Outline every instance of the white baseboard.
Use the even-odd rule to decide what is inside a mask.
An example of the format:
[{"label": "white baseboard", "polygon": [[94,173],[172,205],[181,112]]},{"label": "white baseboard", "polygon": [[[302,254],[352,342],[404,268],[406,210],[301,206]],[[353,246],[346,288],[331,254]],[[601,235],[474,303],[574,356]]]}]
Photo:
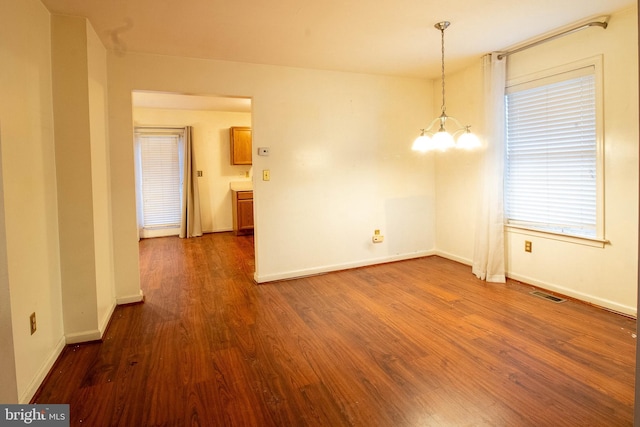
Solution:
[{"label": "white baseboard", "polygon": [[144,301],[144,295],[142,291],[140,289],[139,294],[135,295],[127,296],[116,298],[116,304],[118,305],[122,305],[127,304],[136,303]]},{"label": "white baseboard", "polygon": [[216,233],[229,232],[233,231],[233,228],[231,227],[224,227],[222,228],[210,230],[203,230],[203,233],[208,233],[208,234],[212,233]]},{"label": "white baseboard", "polygon": [[472,260],[455,255],[444,251],[435,250],[434,255],[461,263],[470,266],[474,265],[473,264]]},{"label": "white baseboard", "polygon": [[66,345],[100,340],[105,332],[116,306],[115,300],[114,302],[101,321],[99,326],[100,330],[91,330],[62,336],[43,365],[36,374],[27,388],[23,395],[19,397],[19,403],[25,404],[29,403],[48,374],[64,349]]},{"label": "white baseboard", "polygon": [[[119,303],[117,299],[112,305],[99,322],[97,330],[90,330],[66,335],[65,338],[66,344],[74,344],[93,341],[101,340],[108,326],[115,309]],[[138,302],[142,299],[138,296],[134,298],[130,297],[124,298],[121,300],[126,301]],[[126,304],[130,302],[123,302]],[[141,295],[142,291],[140,291]]]},{"label": "white baseboard", "polygon": [[19,404],[28,404],[31,400],[44,380],[51,370],[53,366],[64,349],[66,344],[64,335],[59,340],[54,347],[51,353],[37,372],[23,394],[19,398]]},{"label": "white baseboard", "polygon": [[101,340],[102,336],[102,332],[96,328],[95,330],[91,330],[74,333],[70,334],[66,334],[65,337],[66,344],[75,344],[88,342]]},{"label": "white baseboard", "polygon": [[[582,301],[589,303],[602,308],[633,317],[637,317],[637,308],[633,306],[628,306],[620,304],[616,302],[594,296],[550,283],[542,281],[529,277],[508,272],[507,277],[514,280],[550,291]],[[436,250],[432,254],[470,266],[473,264],[472,260],[465,258],[444,251]]]},{"label": "white baseboard", "polygon": [[144,239],[149,238],[176,236],[180,234],[180,228],[175,228],[171,229],[147,230],[142,230],[139,235],[139,239],[142,238]]},{"label": "white baseboard", "polygon": [[385,263],[406,260],[434,255],[434,251],[420,251],[408,254],[404,254],[385,257],[349,263],[321,266],[308,269],[294,270],[285,272],[262,275],[254,274],[254,280],[258,283],[265,283],[280,280],[293,279],[337,271]]},{"label": "white baseboard", "polygon": [[105,314],[101,320],[98,325],[98,327],[101,333],[101,337],[103,336],[110,321],[114,311],[117,305],[115,300],[109,309]]},{"label": "white baseboard", "polygon": [[515,280],[541,288],[545,290],[556,292],[559,294],[573,298],[619,313],[635,317],[637,317],[637,308],[632,306],[627,306],[605,299],[584,293],[550,283],[542,281],[529,277],[508,272],[507,274],[508,278]]}]

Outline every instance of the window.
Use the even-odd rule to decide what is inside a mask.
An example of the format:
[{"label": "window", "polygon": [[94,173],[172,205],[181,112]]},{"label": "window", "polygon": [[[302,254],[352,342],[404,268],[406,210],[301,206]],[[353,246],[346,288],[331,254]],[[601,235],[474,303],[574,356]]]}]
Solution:
[{"label": "window", "polygon": [[182,187],[180,153],[181,134],[168,132],[162,133],[145,130],[136,132],[136,143],[138,186],[138,218],[141,237],[152,237],[179,234],[181,218],[181,193]]},{"label": "window", "polygon": [[569,71],[554,72],[528,80],[508,84],[506,92],[506,151],[505,174],[505,216],[507,224],[551,233],[595,239],[603,239],[602,211],[602,169],[599,80],[599,61],[591,61],[590,65],[583,65]]}]

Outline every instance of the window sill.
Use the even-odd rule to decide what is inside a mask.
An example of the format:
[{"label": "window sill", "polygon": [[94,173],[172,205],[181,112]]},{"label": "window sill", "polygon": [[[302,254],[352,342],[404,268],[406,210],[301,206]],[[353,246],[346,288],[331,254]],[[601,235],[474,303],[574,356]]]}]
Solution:
[{"label": "window sill", "polygon": [[608,240],[604,239],[568,235],[559,233],[555,233],[511,224],[505,224],[505,231],[509,231],[515,233],[550,239],[570,243],[583,245],[592,247],[603,248],[610,243]]}]

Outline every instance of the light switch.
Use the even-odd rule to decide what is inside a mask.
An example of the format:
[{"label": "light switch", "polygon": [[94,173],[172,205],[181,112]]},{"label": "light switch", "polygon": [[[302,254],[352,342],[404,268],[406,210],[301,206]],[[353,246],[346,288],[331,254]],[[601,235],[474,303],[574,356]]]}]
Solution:
[{"label": "light switch", "polygon": [[270,170],[263,170],[263,181],[270,181]]}]

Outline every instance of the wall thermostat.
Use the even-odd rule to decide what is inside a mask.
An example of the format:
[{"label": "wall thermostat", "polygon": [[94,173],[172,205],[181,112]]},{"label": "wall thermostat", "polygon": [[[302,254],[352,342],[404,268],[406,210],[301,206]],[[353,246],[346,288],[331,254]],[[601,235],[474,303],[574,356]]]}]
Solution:
[{"label": "wall thermostat", "polygon": [[258,155],[263,156],[268,156],[269,154],[269,147],[259,147],[258,150]]}]

